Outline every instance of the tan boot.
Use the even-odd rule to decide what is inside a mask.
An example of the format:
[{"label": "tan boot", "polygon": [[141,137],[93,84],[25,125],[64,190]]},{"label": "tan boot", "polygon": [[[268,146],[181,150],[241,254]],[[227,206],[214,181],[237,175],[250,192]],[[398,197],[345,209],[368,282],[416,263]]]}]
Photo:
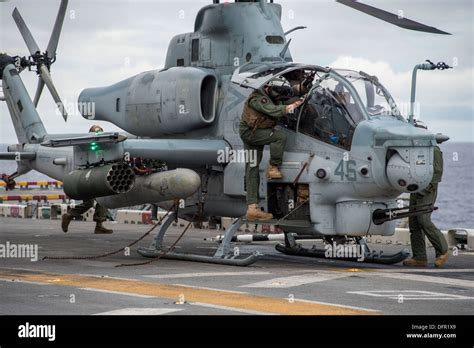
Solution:
[{"label": "tan boot", "polygon": [[67,214],[63,214],[62,216],[61,227],[64,233],[68,232],[68,227],[73,218],[71,215]]},{"label": "tan boot", "polygon": [[104,227],[102,222],[97,222],[96,225],[94,233],[97,234],[109,234],[113,233],[113,230],[109,229],[108,229]]},{"label": "tan boot", "polygon": [[447,251],[446,253],[437,257],[435,261],[435,266],[436,268],[440,268],[444,266],[444,264],[447,262],[449,255]]},{"label": "tan boot", "polygon": [[257,204],[250,204],[252,205],[248,205],[247,213],[246,214],[247,220],[251,221],[254,220],[269,220],[273,219],[273,215],[265,212],[260,209]]},{"label": "tan boot", "polygon": [[413,258],[411,258],[402,262],[404,266],[413,267],[426,267],[427,265],[427,261],[425,260],[417,260]]},{"label": "tan boot", "polygon": [[266,174],[268,179],[281,179],[284,177],[277,166],[269,165],[267,169]]}]

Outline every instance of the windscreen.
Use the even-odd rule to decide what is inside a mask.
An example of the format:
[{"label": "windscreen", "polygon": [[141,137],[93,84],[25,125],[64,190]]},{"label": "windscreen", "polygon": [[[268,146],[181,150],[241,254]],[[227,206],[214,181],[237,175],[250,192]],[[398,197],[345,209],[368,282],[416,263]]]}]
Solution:
[{"label": "windscreen", "polygon": [[371,76],[363,72],[359,72],[347,70],[336,70],[336,72],[345,78],[354,88],[357,92],[361,100],[363,105],[369,116],[391,116],[400,117],[400,113],[392,97],[386,89],[378,80],[375,76]]},{"label": "windscreen", "polygon": [[299,126],[298,130],[302,133],[335,146],[341,147],[346,149],[350,148],[355,127],[361,121],[365,119],[364,115],[356,101],[357,99],[342,81],[337,79],[330,74],[327,74],[314,81],[314,85],[307,96],[305,105],[301,111]]}]

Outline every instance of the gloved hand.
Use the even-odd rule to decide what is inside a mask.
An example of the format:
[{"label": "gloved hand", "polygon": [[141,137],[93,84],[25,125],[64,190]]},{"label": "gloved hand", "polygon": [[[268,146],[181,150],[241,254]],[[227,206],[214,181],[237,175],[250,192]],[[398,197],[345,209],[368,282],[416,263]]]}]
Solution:
[{"label": "gloved hand", "polygon": [[431,194],[432,193],[434,189],[433,184],[430,183],[427,187],[418,193],[420,196],[424,196],[428,194]]}]

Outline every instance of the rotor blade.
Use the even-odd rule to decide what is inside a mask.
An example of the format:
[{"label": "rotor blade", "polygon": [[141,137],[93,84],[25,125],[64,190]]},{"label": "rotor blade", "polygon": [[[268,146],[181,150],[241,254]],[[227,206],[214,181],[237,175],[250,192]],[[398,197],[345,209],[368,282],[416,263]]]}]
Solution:
[{"label": "rotor blade", "polygon": [[19,12],[17,8],[15,8],[12,14],[12,16],[27,46],[30,53],[30,55],[34,55],[35,53],[40,51],[39,47],[33,37],[31,33]]},{"label": "rotor blade", "polygon": [[368,5],[360,3],[354,0],[337,0],[335,1],[372,16],[395,25],[406,29],[424,32],[439,34],[451,35],[451,34],[440,30],[434,27],[428,26],[424,24],[405,18],[396,15],[391,13]]},{"label": "rotor blade", "polygon": [[37,106],[43,89],[45,84],[42,78],[38,78],[38,82],[36,91],[34,99],[34,103],[35,107]]},{"label": "rotor blade", "polygon": [[43,63],[40,67],[40,74],[41,78],[44,82],[48,88],[63,117],[66,122],[67,120],[67,113],[64,105],[61,100],[57,91],[54,85],[49,71]]},{"label": "rotor blade", "polygon": [[62,0],[60,5],[56,19],[50,39],[47,48],[48,58],[54,58],[58,44],[61,31],[67,7],[68,0]]}]

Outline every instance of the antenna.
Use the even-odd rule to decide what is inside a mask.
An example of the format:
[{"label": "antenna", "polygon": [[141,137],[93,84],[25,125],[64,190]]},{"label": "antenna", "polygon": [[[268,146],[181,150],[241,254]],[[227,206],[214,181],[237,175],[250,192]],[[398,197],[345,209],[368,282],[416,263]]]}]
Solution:
[{"label": "antenna", "polygon": [[285,32],[284,35],[286,36],[291,33],[297,30],[305,29],[308,27],[304,26],[299,26],[295,27]]},{"label": "antenna", "polygon": [[279,55],[281,58],[283,60],[286,53],[292,40],[291,38],[285,45]]}]

